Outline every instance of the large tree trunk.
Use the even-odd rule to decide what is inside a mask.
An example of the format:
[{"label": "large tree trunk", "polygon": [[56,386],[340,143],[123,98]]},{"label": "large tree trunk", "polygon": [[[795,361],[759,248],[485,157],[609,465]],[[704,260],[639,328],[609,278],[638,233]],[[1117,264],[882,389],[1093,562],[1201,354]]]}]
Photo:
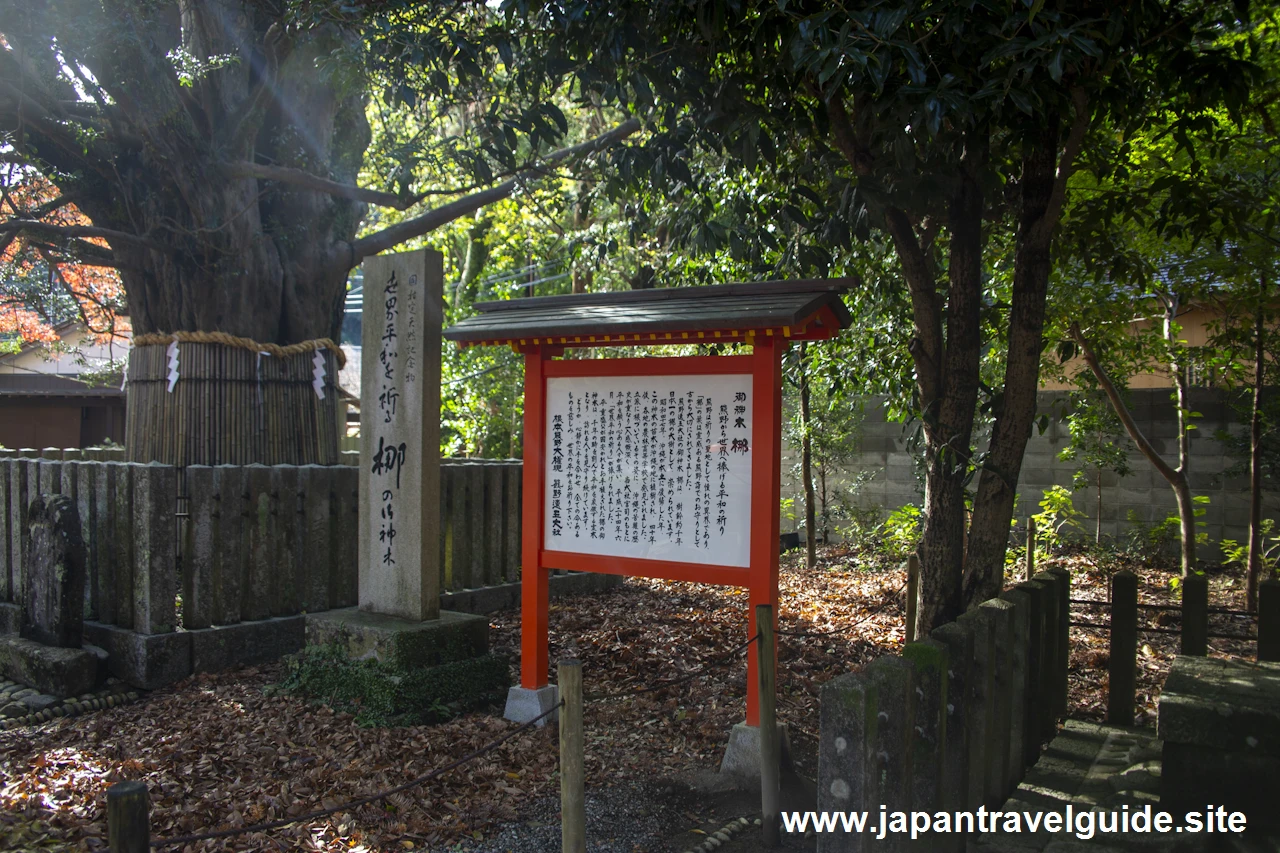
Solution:
[{"label": "large tree trunk", "polygon": [[[424,199],[362,187],[355,184],[371,134],[365,114],[369,76],[364,68],[344,67],[344,48],[359,44],[360,14],[297,16],[287,5],[233,0],[126,0],[73,4],[0,0],[0,132],[10,147],[6,155],[50,180],[91,219],[91,228],[14,220],[0,223],[0,234],[37,234],[67,255],[119,268],[135,336],[160,335],[134,347],[129,375],[137,382],[165,385],[164,349],[174,333],[221,336],[222,343],[180,344],[178,383],[191,393],[149,392],[135,384],[128,404],[135,459],[212,464],[228,460],[218,435],[207,436],[175,456],[174,442],[156,439],[156,430],[218,429],[219,419],[240,419],[238,428],[274,437],[237,443],[247,462],[332,459],[336,453],[335,429],[325,429],[309,395],[313,378],[306,353],[287,355],[271,347],[303,345],[309,351],[340,334],[347,273],[359,262],[504,198],[535,173],[531,169],[355,240],[367,203],[405,210]],[[640,129],[633,119],[594,139],[547,155],[539,168],[599,149]],[[209,354],[180,352],[187,345],[229,347],[237,358],[210,355],[197,377],[186,369]],[[280,405],[269,407],[271,373],[278,367]],[[225,367],[247,352],[252,364]],[[270,423],[272,410],[281,412],[280,424]],[[105,238],[109,249],[84,238]],[[331,381],[337,365],[326,364]]]},{"label": "large tree trunk", "polygon": [[[918,275],[908,278],[917,306],[916,339],[912,348],[921,389],[924,427],[926,485],[923,525],[918,552],[920,563],[920,603],[915,636],[923,636],[935,627],[955,619],[962,610],[962,584],[966,521],[965,486],[970,474],[972,430],[979,388],[983,238],[982,225],[983,197],[979,179],[986,157],[986,142],[981,130],[973,132],[971,146],[948,207],[947,222],[950,238],[945,339],[941,334],[941,307],[932,296],[933,282]],[[914,238],[909,225],[892,216],[895,243],[911,252]]]},{"label": "large tree trunk", "polygon": [[994,427],[975,495],[965,563],[965,606],[972,606],[1001,593],[1005,558],[1021,466],[1035,419],[1047,289],[1051,266],[1051,230],[1041,227],[1053,193],[1058,154],[1058,121],[1050,121],[1040,137],[1027,143],[1020,186],[1021,208],[1017,241],[1002,403],[995,413]]},{"label": "large tree trunk", "polygon": [[367,207],[363,203],[256,178],[223,176],[221,161],[248,161],[298,169],[353,184],[370,138],[363,88],[316,72],[317,62],[342,45],[344,34],[332,28],[312,33],[280,59],[275,74],[266,73],[274,48],[267,32],[270,21],[246,12],[238,2],[224,1],[184,5],[182,47],[194,57],[236,54],[240,60],[207,72],[190,86],[197,108],[177,103],[151,104],[168,81],[131,81],[121,68],[121,87],[138,98],[138,111],[152,112],[165,124],[162,147],[143,145],[122,160],[124,197],[112,193],[80,203],[97,225],[165,236],[163,251],[140,246],[117,247],[134,332],[219,331],[265,343],[287,344],[339,335],[352,240]]},{"label": "large tree trunk", "polygon": [[[231,171],[227,164],[264,165],[353,185],[371,134],[364,112],[367,98],[359,77],[317,71],[352,36],[333,25],[286,35],[263,7],[234,0],[204,0],[167,5],[135,3],[81,4],[81,27],[66,27],[44,3],[7,9],[3,31],[15,51],[1,60],[5,77],[18,64],[27,98],[59,110],[58,77],[51,68],[50,31],[71,66],[90,68],[93,77],[80,82],[94,97],[99,126],[107,130],[76,151],[63,137],[67,123],[31,123],[19,100],[20,127],[28,128],[15,147],[55,181],[108,236],[125,291],[134,336],[183,332],[220,333],[260,344],[286,345],[339,336],[348,270],[354,265],[353,238],[366,209],[362,201]],[[210,435],[183,448],[191,433],[239,417],[244,432],[278,431],[266,456],[263,442],[237,461],[329,461],[336,457],[336,428],[318,429],[314,410],[300,423],[263,424],[265,372],[255,363],[230,369],[229,362],[259,359],[247,342],[237,354],[215,355],[206,343],[179,355],[179,380],[200,386],[167,390],[165,344],[135,346],[130,355],[129,444],[136,461],[215,464],[228,461],[226,443]],[[310,354],[295,365],[268,364],[288,387],[280,394],[307,410],[307,398],[292,389],[311,380]],[[165,53],[189,57],[188,79],[181,79]],[[249,378],[258,386],[248,397],[233,392]],[[170,428],[184,432],[180,441],[156,435]],[[234,398],[242,409],[225,411]]]}]

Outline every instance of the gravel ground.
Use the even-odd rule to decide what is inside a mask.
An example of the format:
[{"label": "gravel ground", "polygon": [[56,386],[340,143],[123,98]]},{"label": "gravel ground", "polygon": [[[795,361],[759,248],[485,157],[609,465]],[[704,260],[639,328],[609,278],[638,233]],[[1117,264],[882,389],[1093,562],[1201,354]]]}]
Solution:
[{"label": "gravel ground", "polygon": [[[759,817],[758,789],[727,788],[716,784],[712,776],[705,773],[699,780],[679,781],[623,782],[614,787],[586,792],[587,853],[680,853],[697,849],[732,823],[727,842],[719,841],[716,849],[725,853],[753,853],[764,851],[758,826],[750,822]],[[519,820],[504,824],[483,841],[465,842],[453,850],[459,853],[551,853],[561,848],[559,798],[539,798],[522,811]],[[815,839],[784,836],[781,847],[769,850],[814,851]],[[802,806],[791,797],[805,798],[784,780],[784,808]]]},{"label": "gravel ground", "polygon": [[[586,799],[587,849],[596,853],[635,853],[639,851],[666,851],[672,849],[665,840],[674,828],[690,822],[672,807],[670,788],[659,783],[625,783],[616,787],[588,793]],[[484,841],[465,844],[459,849],[460,853],[544,853],[561,849],[559,798],[542,798],[535,801],[522,813],[520,821],[506,824]]]}]

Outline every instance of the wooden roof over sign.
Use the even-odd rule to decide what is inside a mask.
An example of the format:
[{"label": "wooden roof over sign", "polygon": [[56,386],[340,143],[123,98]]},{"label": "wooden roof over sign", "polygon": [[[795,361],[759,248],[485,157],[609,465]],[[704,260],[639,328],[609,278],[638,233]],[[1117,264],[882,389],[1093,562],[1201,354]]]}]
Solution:
[{"label": "wooden roof over sign", "polygon": [[855,279],[815,279],[748,283],[510,299],[475,304],[478,314],[444,331],[444,337],[463,346],[490,344],[584,346],[682,343],[694,341],[749,342],[757,335],[777,335],[794,340],[828,339],[853,321],[840,295],[855,284]]}]

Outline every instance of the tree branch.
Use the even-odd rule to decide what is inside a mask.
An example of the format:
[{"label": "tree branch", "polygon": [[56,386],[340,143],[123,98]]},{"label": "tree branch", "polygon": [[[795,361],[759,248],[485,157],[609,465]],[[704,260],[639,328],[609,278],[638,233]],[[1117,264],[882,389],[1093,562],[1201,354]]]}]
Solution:
[{"label": "tree branch", "polygon": [[[67,254],[73,256],[65,262],[72,262],[88,266],[96,266],[119,269],[129,267],[117,261],[110,250],[102,246],[83,240],[71,238],[57,244],[32,239],[29,244],[42,252],[54,254]],[[15,237],[16,233],[8,236]]]},{"label": "tree branch", "polygon": [[932,267],[906,214],[900,208],[887,208],[885,212],[886,225],[899,257],[913,307],[913,314],[916,336],[909,349],[917,364],[917,378],[926,409],[940,395],[943,346],[940,311]]},{"label": "tree branch", "polygon": [[1051,239],[1065,205],[1068,181],[1074,170],[1090,124],[1090,116],[1088,112],[1088,97],[1082,88],[1074,88],[1071,93],[1074,106],[1074,117],[1064,145],[1053,187],[1043,215],[1035,227],[1032,239],[1045,245]]},{"label": "tree branch", "polygon": [[533,167],[498,185],[472,194],[408,220],[357,240],[351,245],[350,264],[353,268],[365,257],[371,256],[426,233],[510,195],[522,182],[537,177],[542,167],[568,159],[589,154],[606,147],[638,131],[641,125],[638,119],[630,119],[615,128],[588,141],[561,149],[548,155],[538,167]]},{"label": "tree branch", "polygon": [[839,94],[834,93],[825,99],[826,108],[836,146],[852,166],[856,175],[863,177],[871,174],[873,157],[859,142],[850,117]]},{"label": "tree branch", "polygon": [[1166,480],[1172,485],[1178,485],[1183,475],[1168,465],[1152,446],[1134,420],[1115,385],[1098,360],[1089,343],[1083,334],[1078,323],[1072,322],[1068,334],[1081,350],[1082,356],[1099,384],[1108,398],[1116,415],[1139,450]]},{"label": "tree branch", "polygon": [[50,235],[58,237],[97,237],[122,242],[126,242],[163,252],[170,252],[169,248],[160,243],[141,236],[115,230],[93,226],[60,226],[39,221],[18,219],[0,223],[0,233],[25,232]]},{"label": "tree branch", "polygon": [[406,197],[391,193],[341,183],[294,168],[247,162],[221,163],[221,168],[228,176],[236,178],[256,178],[290,184],[317,192],[404,211],[423,199],[422,195]]}]

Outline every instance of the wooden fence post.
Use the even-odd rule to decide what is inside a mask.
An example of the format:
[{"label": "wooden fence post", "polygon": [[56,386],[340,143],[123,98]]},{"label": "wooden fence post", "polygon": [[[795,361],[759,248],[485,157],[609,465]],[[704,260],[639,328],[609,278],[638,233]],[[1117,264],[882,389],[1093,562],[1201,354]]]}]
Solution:
[{"label": "wooden fence post", "polygon": [[1113,725],[1130,726],[1134,725],[1136,680],[1137,621],[1137,577],[1132,571],[1123,570],[1113,575],[1111,587],[1111,616],[1108,711],[1107,722]]},{"label": "wooden fence post", "polygon": [[585,853],[585,783],[583,713],[583,682],[581,661],[574,659],[560,661],[558,665],[558,693],[564,704],[559,713],[559,728],[562,814],[562,853]]},{"label": "wooden fence post", "polygon": [[781,750],[776,715],[776,652],[772,605],[757,605],[755,609],[756,623],[759,638],[758,669],[760,754],[762,822],[763,839],[765,847],[777,847],[780,842],[780,778]]},{"label": "wooden fence post", "polygon": [[140,781],[125,781],[113,785],[107,789],[108,843],[112,853],[149,853],[150,843],[149,818],[149,796],[146,784]]},{"label": "wooden fence post", "polygon": [[1192,574],[1182,580],[1182,603],[1181,654],[1186,655],[1205,656],[1207,652],[1208,632],[1208,589],[1207,578],[1200,574]]},{"label": "wooden fence post", "polygon": [[1036,522],[1034,517],[1028,517],[1028,524],[1026,544],[1026,558],[1025,563],[1026,573],[1025,580],[1030,581],[1033,577],[1035,573],[1036,553]]},{"label": "wooden fence post", "polygon": [[905,635],[907,643],[914,642],[916,634],[916,623],[918,615],[919,583],[919,560],[917,555],[913,554],[908,557],[907,569],[908,573],[907,584],[906,618]]},{"label": "wooden fence post", "polygon": [[1280,662],[1280,580],[1269,578],[1259,583],[1258,604],[1258,625],[1257,658],[1258,662]]}]

